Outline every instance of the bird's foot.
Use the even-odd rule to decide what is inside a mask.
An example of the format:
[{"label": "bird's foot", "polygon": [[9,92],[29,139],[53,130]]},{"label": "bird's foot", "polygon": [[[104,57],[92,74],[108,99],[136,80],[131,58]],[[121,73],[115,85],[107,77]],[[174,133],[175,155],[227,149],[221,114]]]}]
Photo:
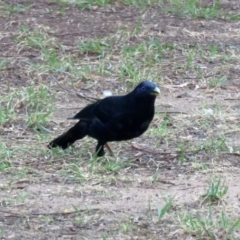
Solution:
[{"label": "bird's foot", "polygon": [[97,157],[101,157],[105,155],[105,152],[103,146],[99,146],[101,147],[97,148],[95,153]]}]

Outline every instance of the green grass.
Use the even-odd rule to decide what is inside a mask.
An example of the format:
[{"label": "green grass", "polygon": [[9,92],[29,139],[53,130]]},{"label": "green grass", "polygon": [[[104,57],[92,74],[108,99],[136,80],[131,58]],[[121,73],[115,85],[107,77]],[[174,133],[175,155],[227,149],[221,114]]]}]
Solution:
[{"label": "green grass", "polygon": [[121,2],[127,5],[130,5],[138,8],[145,9],[149,7],[152,7],[157,6],[163,3],[163,0],[121,0]]},{"label": "green grass", "polygon": [[31,5],[29,4],[13,4],[15,5],[7,4],[5,3],[3,6],[3,7],[5,11],[6,14],[7,12],[9,16],[10,15],[16,13],[21,13],[27,11]]},{"label": "green grass", "polygon": [[130,219],[128,219],[124,222],[119,223],[119,231],[122,233],[126,233],[133,232],[137,229],[132,220],[133,219],[128,218]]},{"label": "green grass", "polygon": [[39,127],[43,124],[48,123],[48,117],[52,114],[54,109],[53,104],[54,97],[46,86],[39,86],[35,87],[31,86],[29,87],[20,89],[12,91],[8,94],[2,97],[2,101],[0,107],[0,124],[2,124],[22,118],[22,113],[25,114],[23,121],[25,122],[25,127]]},{"label": "green grass", "polygon": [[91,10],[91,9],[95,10],[99,7],[106,7],[110,6],[115,2],[112,0],[78,0],[72,1],[58,0],[54,0],[54,2],[62,7],[60,11],[61,15],[63,15],[68,7],[71,6],[75,6],[81,10]]},{"label": "green grass", "polygon": [[213,18],[222,16],[223,12],[219,7],[219,5],[220,1],[217,1],[210,6],[208,7],[204,7],[200,5],[200,1],[198,0],[169,0],[167,6],[165,7],[165,11],[184,17],[188,15],[193,18],[198,18],[211,19]]},{"label": "green grass", "polygon": [[[229,20],[239,20],[240,16],[239,14],[230,13],[226,13],[221,7],[221,1],[219,0],[213,3],[206,6],[202,5],[200,0],[166,0],[168,1],[160,0],[123,0],[116,2],[112,0],[86,0],[80,1],[78,0],[74,1],[54,0],[56,4],[61,6],[60,11],[57,11],[63,17],[69,6],[78,7],[80,10],[96,10],[101,7],[109,9],[113,11],[118,11],[114,8],[119,5],[126,6],[131,6],[143,10],[150,8],[157,8],[161,11],[165,13],[166,12],[179,16],[184,17],[189,16],[193,18],[199,18],[208,19],[217,18],[221,18]],[[9,14],[16,12],[20,12],[25,11],[28,7],[28,5],[24,6],[14,6],[6,4],[5,8]],[[56,12],[54,9],[53,12]]]},{"label": "green grass", "polygon": [[203,150],[207,152],[208,153],[218,153],[226,151],[227,152],[229,151],[228,146],[227,146],[225,137],[223,137],[219,136],[221,137],[216,137],[208,139],[204,141],[200,142],[199,147],[198,145],[199,150]]},{"label": "green grass", "polygon": [[213,77],[208,80],[209,81],[209,85],[212,87],[221,87],[227,84],[228,82],[227,78],[224,76],[220,77]]},{"label": "green grass", "polygon": [[165,204],[161,207],[158,208],[157,215],[159,219],[159,220],[163,218],[170,210],[171,206],[172,208],[173,202],[173,197],[170,197],[168,196],[164,198],[164,200]]},{"label": "green grass", "polygon": [[29,48],[33,48],[38,50],[42,50],[43,51],[50,47],[55,47],[57,46],[54,38],[50,37],[47,32],[40,28],[31,30],[28,25],[22,25],[20,28],[20,32],[21,36],[20,38],[13,36],[13,40],[20,44]]},{"label": "green grass", "polygon": [[196,239],[202,239],[207,238],[212,240],[221,238],[228,239],[237,239],[238,233],[240,226],[240,222],[239,220],[235,220],[228,217],[227,216],[225,212],[221,212],[220,214],[213,214],[211,210],[211,209],[205,214],[201,214],[197,212],[195,216],[187,215],[189,214],[184,214],[180,216],[180,221],[182,225],[183,228],[188,235],[192,235],[196,236]]},{"label": "green grass", "polygon": [[79,46],[79,50],[81,54],[97,54],[99,58],[103,57],[105,56],[105,52],[110,50],[110,45],[107,43],[101,40],[92,40],[92,39],[86,42],[84,41],[80,41]]},{"label": "green grass", "polygon": [[213,177],[211,181],[210,185],[205,191],[205,192],[202,197],[202,202],[209,202],[211,203],[216,202],[220,200],[227,194],[228,190],[228,186],[226,186],[225,181],[223,181],[219,178]]},{"label": "green grass", "polygon": [[171,124],[173,119],[169,116],[171,115],[165,114],[166,115],[162,116],[163,120],[159,123],[157,128],[154,128],[149,130],[150,134],[150,136],[158,136],[163,138],[169,136],[169,129],[168,129]]},{"label": "green grass", "polygon": [[113,0],[86,0],[82,1],[76,1],[76,6],[80,8],[81,9],[93,9],[97,7],[99,7],[108,6],[108,5],[113,3]]}]

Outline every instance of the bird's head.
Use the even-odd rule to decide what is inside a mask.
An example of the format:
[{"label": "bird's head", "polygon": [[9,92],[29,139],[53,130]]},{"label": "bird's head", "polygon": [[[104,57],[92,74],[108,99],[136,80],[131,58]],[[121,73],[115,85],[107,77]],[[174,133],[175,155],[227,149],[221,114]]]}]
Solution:
[{"label": "bird's head", "polygon": [[134,90],[134,92],[138,94],[140,96],[151,96],[155,97],[160,94],[160,90],[155,83],[153,83],[149,81],[144,81],[142,82],[138,85],[137,86]]}]

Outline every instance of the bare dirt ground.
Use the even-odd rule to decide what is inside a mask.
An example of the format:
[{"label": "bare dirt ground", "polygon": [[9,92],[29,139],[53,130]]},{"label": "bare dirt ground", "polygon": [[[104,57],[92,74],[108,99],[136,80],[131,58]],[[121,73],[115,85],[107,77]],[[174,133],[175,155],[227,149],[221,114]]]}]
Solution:
[{"label": "bare dirt ground", "polygon": [[[218,17],[211,19],[193,18],[162,11],[162,6],[142,9],[116,1],[110,6],[81,9],[74,5],[56,1],[2,1],[0,7],[0,52],[1,86],[0,90],[2,107],[7,108],[6,97],[16,95],[16,104],[11,108],[15,115],[0,125],[1,158],[0,191],[0,239],[240,239],[239,226],[230,233],[231,223],[240,219],[240,180],[239,101],[233,99],[240,99],[240,56],[240,22],[236,20],[228,20]],[[160,59],[146,66],[146,74],[139,60],[133,63],[137,70],[150,77],[160,86],[162,93],[156,102],[156,115],[149,131],[139,138],[126,142],[110,144],[116,156],[109,156],[99,159],[92,159],[96,141],[89,139],[77,142],[74,147],[65,151],[57,150],[51,151],[46,148],[48,142],[73,124],[65,119],[73,115],[89,102],[66,91],[49,78],[51,74],[67,89],[74,89],[88,96],[101,97],[102,91],[106,89],[111,90],[113,94],[124,94],[132,89],[138,79],[133,80],[126,67],[125,72],[121,70],[125,59],[120,53],[125,46],[132,47],[152,38],[158,39],[167,48],[174,48],[160,55]],[[20,100],[18,93],[32,86],[37,93],[41,86],[47,88],[49,96],[44,100],[54,107],[54,113],[49,116],[48,121],[41,124],[42,128],[37,124],[27,125],[28,110],[32,105],[26,99]],[[96,54],[79,50],[78,45],[80,41],[86,41],[92,39],[109,40],[111,56],[101,63]],[[228,188],[227,194],[214,203],[205,202],[203,196],[209,187],[213,177],[219,178]],[[220,8],[228,14],[239,14],[239,1],[222,1]],[[160,219],[159,211],[172,196],[172,204],[168,212]],[[59,61],[44,58],[43,53],[48,50],[55,52]],[[197,213],[209,221],[197,223]],[[220,221],[223,212],[227,218],[225,226]],[[149,58],[147,50],[140,58]],[[103,63],[103,70],[96,71],[95,65],[100,68]],[[201,1],[207,6],[211,2]],[[18,6],[15,9],[8,6]],[[212,212],[212,219],[208,217]]]}]

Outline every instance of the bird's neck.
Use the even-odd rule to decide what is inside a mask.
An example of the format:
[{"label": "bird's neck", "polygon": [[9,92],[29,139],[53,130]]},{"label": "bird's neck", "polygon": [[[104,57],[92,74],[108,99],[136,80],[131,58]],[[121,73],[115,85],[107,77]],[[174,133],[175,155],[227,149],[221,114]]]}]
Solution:
[{"label": "bird's neck", "polygon": [[154,107],[155,99],[155,97],[149,96],[148,97],[138,98],[135,99],[137,103],[141,105],[142,107],[145,106],[148,108]]}]

